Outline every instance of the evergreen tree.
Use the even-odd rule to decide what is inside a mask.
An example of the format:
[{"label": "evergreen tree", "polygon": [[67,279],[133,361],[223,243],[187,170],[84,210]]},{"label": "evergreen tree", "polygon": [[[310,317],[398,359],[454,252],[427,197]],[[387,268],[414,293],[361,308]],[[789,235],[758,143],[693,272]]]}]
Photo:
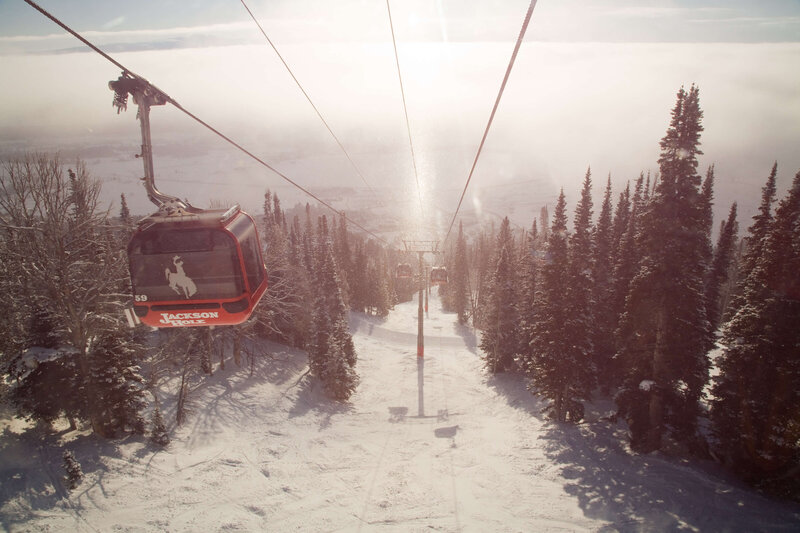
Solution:
[{"label": "evergreen tree", "polygon": [[373,270],[368,269],[368,260],[364,242],[357,242],[353,256],[351,271],[351,278],[353,282],[349,284],[350,294],[350,309],[359,312],[366,312],[372,291],[377,290],[377,280],[371,278],[371,276],[377,273]]},{"label": "evergreen tree", "polygon": [[540,210],[538,226],[541,232],[541,236],[542,240],[546,240],[548,236],[548,233],[550,225],[550,219],[548,209],[545,204]]},{"label": "evergreen tree", "polygon": [[516,329],[518,318],[517,310],[515,306],[517,286],[513,236],[512,237],[509,220],[506,216],[503,221],[498,235],[496,249],[497,253],[494,263],[494,267],[487,290],[488,294],[484,316],[485,325],[481,335],[480,347],[484,354],[485,366],[494,374],[515,369],[515,359],[519,346]]},{"label": "evergreen tree", "polygon": [[79,486],[84,476],[80,465],[72,452],[68,450],[65,450],[62,455],[64,469],[66,474],[65,479],[68,490],[73,490]]},{"label": "evergreen tree", "polygon": [[129,338],[127,331],[107,332],[95,342],[90,353],[90,362],[93,380],[98,384],[97,388],[100,393],[98,400],[105,435],[113,436],[125,431],[131,431],[138,434],[145,434],[145,422],[141,414],[146,404],[139,367],[136,363],[136,348]]},{"label": "evergreen tree", "polygon": [[482,231],[479,235],[477,245],[473,250],[474,258],[471,264],[475,265],[476,291],[475,301],[472,314],[473,318],[473,326],[480,328],[484,328],[488,324],[485,317],[491,296],[490,286],[492,273],[496,267],[496,260],[498,256],[496,254],[494,225],[488,232]]},{"label": "evergreen tree", "polygon": [[593,358],[597,372],[598,381],[607,389],[611,386],[612,378],[612,370],[611,363],[615,350],[615,343],[614,332],[617,325],[618,317],[613,311],[613,305],[614,229],[612,221],[611,181],[609,176],[599,217],[594,233],[594,250],[592,279],[592,285],[594,294],[593,317]]},{"label": "evergreen tree", "polygon": [[158,405],[156,405],[153,410],[151,424],[151,433],[150,440],[158,446],[163,447],[167,446],[170,442],[170,438],[160,409]]},{"label": "evergreen tree", "polygon": [[301,276],[296,273],[297,263],[290,262],[290,245],[278,196],[267,190],[265,194],[263,222],[263,236],[265,251],[265,263],[269,278],[269,282],[262,306],[258,306],[255,313],[261,334],[267,337],[281,342],[294,344],[297,337],[302,336],[297,330],[298,324],[298,308],[302,306],[299,287]]},{"label": "evergreen tree", "polygon": [[551,401],[548,409],[555,420],[564,422],[568,418],[576,420],[583,416],[577,409],[579,404],[572,402],[583,395],[583,379],[576,379],[576,371],[582,372],[580,366],[584,369],[588,366],[586,360],[575,360],[572,337],[576,333],[569,327],[571,310],[567,296],[569,291],[570,275],[567,228],[566,201],[562,190],[557,202],[550,231],[547,238],[545,261],[541,268],[539,276],[539,290],[536,295],[536,313],[533,324],[533,337],[531,343],[532,361],[526,371],[532,378],[532,386],[538,393]]},{"label": "evergreen tree", "polygon": [[[350,246],[345,215],[342,213],[339,218],[339,224],[338,228],[334,233],[334,252],[341,285],[346,305],[351,306],[350,302],[356,289],[365,293],[364,287],[355,287],[366,280],[364,276],[357,277],[353,271],[354,266]],[[362,274],[367,273],[362,270]]]},{"label": "evergreen tree", "polygon": [[534,218],[531,229],[527,237],[527,246],[521,255],[520,262],[521,281],[518,302],[519,319],[518,334],[519,338],[518,359],[518,365],[525,373],[533,368],[533,354],[531,350],[531,341],[533,337],[533,330],[537,304],[536,295],[538,270],[541,257],[537,222]]},{"label": "evergreen tree", "polygon": [[637,239],[642,255],[639,268],[631,283],[620,328],[621,338],[621,359],[626,372],[623,389],[617,398],[621,412],[629,421],[632,448],[642,451],[659,450],[665,432],[683,442],[693,442],[702,392],[708,377],[708,361],[706,355],[710,347],[710,330],[706,317],[703,287],[708,241],[706,214],[700,188],[700,178],[696,172],[702,113],[700,109],[698,89],[693,85],[688,93],[680,89],[667,133],[661,142],[660,178],[641,218],[641,229]]},{"label": "evergreen tree", "polygon": [[717,330],[723,312],[721,298],[721,288],[728,278],[732,263],[735,259],[735,251],[738,229],[736,218],[737,214],[737,205],[735,201],[731,206],[727,220],[722,222],[718,239],[711,266],[708,272],[705,290],[707,317],[712,329]]},{"label": "evergreen tree", "polygon": [[710,234],[713,227],[713,187],[715,179],[715,168],[712,164],[707,170],[706,177],[702,182],[700,202],[704,220],[705,231]]},{"label": "evergreen tree", "polygon": [[7,369],[10,378],[14,379],[14,384],[9,393],[8,399],[15,408],[18,416],[25,419],[51,423],[57,420],[60,416],[65,415],[71,420],[86,418],[85,392],[82,388],[80,380],[74,379],[79,372],[75,354],[67,349],[44,352],[42,358],[36,357],[40,352],[36,347],[25,351],[11,361]]},{"label": "evergreen tree", "polygon": [[120,208],[120,219],[124,226],[131,226],[132,224],[131,214],[127,204],[126,198],[124,192],[120,196],[121,207]]},{"label": "evergreen tree", "polygon": [[[744,251],[741,258],[739,276],[743,283],[749,276],[761,257],[769,229],[773,221],[772,206],[776,197],[776,186],[777,162],[775,162],[762,189],[762,195],[757,214],[753,218],[753,222],[743,240]],[[735,313],[743,303],[741,292],[738,288],[731,302],[731,314]]]},{"label": "evergreen tree", "polygon": [[[367,268],[366,281],[364,285],[365,291],[367,295],[365,308],[368,311],[382,317],[387,316],[391,306],[386,277],[380,262],[371,262]],[[358,255],[356,263],[358,265]]]},{"label": "evergreen tree", "polygon": [[391,285],[391,278],[385,260],[381,260],[376,266],[378,273],[378,281],[379,285],[375,307],[375,312],[377,316],[386,317],[394,305],[394,297]]},{"label": "evergreen tree", "polygon": [[620,193],[615,212],[612,227],[612,270],[618,262],[620,258],[619,249],[621,241],[628,227],[631,209],[630,184],[628,183],[625,190]]},{"label": "evergreen tree", "polygon": [[357,387],[358,379],[355,368],[357,358],[348,325],[348,311],[343,297],[332,245],[327,229],[327,220],[324,216],[319,220],[316,280],[318,289],[313,308],[313,323],[309,354],[309,365],[312,375],[320,379],[328,395],[335,400],[346,401]]},{"label": "evergreen tree", "polygon": [[294,288],[294,300],[297,305],[293,306],[292,319],[292,331],[293,335],[292,344],[298,347],[305,347],[311,323],[311,306],[301,303],[313,301],[311,287],[311,278],[312,266],[306,262],[305,244],[306,240],[300,225],[299,217],[295,215],[289,237],[289,262],[292,267],[290,271],[291,283]]},{"label": "evergreen tree", "polygon": [[629,291],[630,283],[638,269],[640,258],[640,250],[637,240],[640,234],[641,216],[646,206],[644,196],[644,174],[641,173],[634,185],[634,193],[630,201],[630,210],[625,219],[624,227],[620,228],[621,232],[619,244],[616,250],[613,279],[614,287],[614,312],[619,320],[624,311],[625,300]]},{"label": "evergreen tree", "polygon": [[565,397],[568,409],[574,409],[581,401],[589,398],[595,383],[596,370],[592,357],[593,348],[592,339],[595,333],[594,314],[594,299],[592,274],[594,270],[594,248],[592,220],[591,171],[587,169],[581,193],[581,197],[576,206],[572,233],[569,238],[568,249],[568,281],[566,297],[567,311],[563,334],[570,338],[564,364],[570,372],[568,385],[565,389]]},{"label": "evergreen tree", "polygon": [[703,261],[706,268],[710,268],[713,258],[712,236],[713,230],[713,186],[715,178],[714,173],[714,164],[707,169],[706,177],[702,183],[700,197],[700,208],[702,212],[703,224],[703,229],[706,236],[703,249]]},{"label": "evergreen tree", "polygon": [[[749,230],[750,238],[766,231],[762,247],[755,239],[750,250],[761,249],[760,257],[750,255],[751,268],[742,283],[740,293],[741,303],[723,329],[722,342],[724,349],[717,362],[720,371],[712,390],[712,429],[717,441],[717,450],[733,469],[751,481],[768,481],[769,488],[797,498],[800,490],[797,477],[786,473],[796,472],[800,466],[800,361],[797,348],[800,344],[800,281],[797,274],[800,270],[800,172],[797,173],[789,192],[779,205],[773,222],[769,225],[765,208]],[[763,198],[768,199],[773,193],[766,191]]]},{"label": "evergreen tree", "polygon": [[459,324],[466,324],[470,313],[469,273],[466,241],[463,230],[463,223],[459,222],[459,232],[455,249],[455,255],[449,277],[448,284],[448,291],[452,296],[453,311],[457,314]]},{"label": "evergreen tree", "polygon": [[313,277],[316,266],[315,241],[315,234],[311,214],[311,209],[309,204],[307,203],[305,207],[305,217],[303,237],[303,253],[304,263],[310,276]]}]

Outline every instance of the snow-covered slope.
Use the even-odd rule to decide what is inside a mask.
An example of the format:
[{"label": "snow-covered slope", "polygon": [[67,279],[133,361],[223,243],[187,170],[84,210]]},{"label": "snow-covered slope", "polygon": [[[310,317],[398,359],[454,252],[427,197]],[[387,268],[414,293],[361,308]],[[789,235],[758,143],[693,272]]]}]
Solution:
[{"label": "snow-covered slope", "polygon": [[[46,436],[31,430],[20,434],[8,428],[0,438],[0,526],[10,531],[703,531],[800,531],[800,507],[768,500],[732,480],[713,465],[682,462],[656,455],[632,456],[624,445],[624,426],[598,420],[603,404],[590,408],[588,422],[576,427],[553,424],[540,415],[542,404],[526,390],[523,380],[514,376],[490,377],[483,371],[473,331],[456,325],[454,315],[443,313],[434,294],[425,325],[425,358],[416,358],[416,302],[399,305],[386,320],[354,314],[351,324],[358,353],[361,385],[349,404],[331,403],[305,375],[305,353],[268,343],[255,375],[229,364],[194,393],[190,422],[173,430],[173,442],[164,450],[155,449],[138,437],[110,443],[77,432]],[[62,474],[60,453],[51,448],[58,440],[80,460],[86,477],[77,489],[68,494],[57,481]],[[168,419],[174,418],[166,392],[162,395]]]}]

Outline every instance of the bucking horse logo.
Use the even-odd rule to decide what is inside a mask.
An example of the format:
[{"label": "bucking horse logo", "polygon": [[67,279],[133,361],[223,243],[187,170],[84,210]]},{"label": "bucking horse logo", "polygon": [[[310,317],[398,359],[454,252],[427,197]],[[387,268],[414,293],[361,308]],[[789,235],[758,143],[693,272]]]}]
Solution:
[{"label": "bucking horse logo", "polygon": [[165,275],[171,289],[175,291],[177,294],[182,295],[187,299],[189,298],[197,292],[197,288],[193,280],[186,275],[183,268],[183,261],[181,257],[176,255],[173,259],[173,263],[176,268],[176,272],[174,272],[169,268],[165,268]]}]

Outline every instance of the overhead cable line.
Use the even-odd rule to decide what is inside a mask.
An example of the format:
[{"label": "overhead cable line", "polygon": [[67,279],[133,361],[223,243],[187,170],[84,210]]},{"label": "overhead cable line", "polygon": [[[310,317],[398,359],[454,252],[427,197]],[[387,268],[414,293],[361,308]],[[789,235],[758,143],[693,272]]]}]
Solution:
[{"label": "overhead cable line", "polygon": [[387,9],[390,26],[399,82],[402,99],[405,118],[412,160],[413,169],[416,182],[418,197],[420,205],[420,217],[424,212],[422,201],[421,190],[418,175],[417,167],[408,114],[406,100],[404,92],[403,84],[395,36],[389,0],[386,0]]},{"label": "overhead cable line", "polygon": [[520,32],[498,94],[472,165],[463,190],[446,235],[444,241],[446,242],[451,232],[475,169],[490,128],[498,107],[513,66],[531,18],[533,10],[536,4],[536,0],[531,0]]},{"label": "overhead cable line", "polygon": [[259,29],[262,34],[268,43],[272,48],[300,90],[316,113],[350,163],[354,170],[380,203],[385,205],[376,192],[370,185],[341,142],[301,84],[275,45],[266,33],[264,29],[250,9],[244,0],[240,0],[243,6]]},{"label": "overhead cable line", "polygon": [[156,91],[162,95],[165,100],[194,120],[208,129],[251,158],[312,198],[363,231],[387,245],[389,244],[386,240],[367,229],[309,191],[272,166],[267,163],[186,109],[168,95],[159,89],[144,78],[134,73],[73,30],[37,4],[32,0],[24,0],[28,4],[105,58],[120,69],[127,75],[146,83]]}]

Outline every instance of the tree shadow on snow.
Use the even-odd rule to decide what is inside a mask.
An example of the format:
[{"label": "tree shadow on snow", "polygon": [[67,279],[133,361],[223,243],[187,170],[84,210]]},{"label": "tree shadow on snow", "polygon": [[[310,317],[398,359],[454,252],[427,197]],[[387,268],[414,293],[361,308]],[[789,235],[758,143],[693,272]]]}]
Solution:
[{"label": "tree shadow on snow", "polygon": [[477,353],[477,338],[473,329],[467,325],[461,324],[456,324],[456,331],[457,335],[463,339],[465,345],[471,353]]},{"label": "tree shadow on snow", "polygon": [[564,491],[577,498],[586,517],[607,521],[606,531],[738,531],[797,530],[800,526],[800,509],[764,498],[733,479],[713,463],[681,460],[656,454],[634,455],[625,446],[627,432],[622,423],[600,422],[576,425],[550,423],[541,438],[545,441],[545,453],[554,463],[562,465],[562,476],[567,480]]},{"label": "tree shadow on snow", "polygon": [[257,355],[256,366],[253,376],[249,376],[249,365],[245,362],[240,372],[246,373],[249,379],[254,379],[258,382],[268,382],[278,385],[285,383],[291,379],[307,365],[307,353],[303,350],[269,342],[263,342],[260,347],[261,354]]},{"label": "tree shadow on snow", "polygon": [[[232,358],[226,358],[226,369],[220,369],[218,360],[213,361],[214,371],[213,376],[202,376],[193,386],[187,402],[187,420],[199,426],[206,424],[213,424],[214,420],[248,420],[246,414],[253,409],[264,410],[265,406],[261,397],[253,399],[250,389],[268,383],[280,387],[290,383],[307,367],[307,355],[305,351],[263,341],[259,346],[252,374],[249,362],[244,356],[241,368],[235,365]],[[170,414],[173,421],[176,397],[175,392],[170,390],[162,409],[165,415]]]},{"label": "tree shadow on snow", "polygon": [[487,386],[494,390],[498,395],[504,398],[509,406],[522,410],[536,418],[543,419],[542,411],[545,406],[545,402],[530,392],[527,388],[527,381],[523,376],[513,373],[500,373],[489,376],[486,381]]},{"label": "tree shadow on snow", "polygon": [[331,424],[331,418],[335,415],[344,414],[352,411],[353,407],[350,403],[333,401],[325,395],[322,384],[319,380],[306,376],[298,386],[297,393],[294,404],[288,414],[290,419],[305,416],[314,411],[320,418],[320,429],[325,429]]},{"label": "tree shadow on snow", "polygon": [[[68,431],[56,432],[34,427],[22,433],[16,433],[6,430],[0,437],[0,454],[3,458],[0,471],[0,529],[9,531],[31,519],[38,512],[51,510],[65,498],[77,499],[96,485],[102,487],[104,474],[108,471],[107,460],[122,459],[119,447],[121,443],[140,443],[144,449],[148,446],[143,436],[131,435],[114,440],[104,439],[91,434],[79,435],[64,444],[62,438],[68,436]],[[62,454],[64,450],[72,451],[84,475],[84,480],[71,492],[67,489]]]},{"label": "tree shadow on snow", "polygon": [[[533,395],[527,390],[525,378],[512,372],[487,376],[486,385],[506,400],[509,406],[522,410],[545,423],[539,439],[544,441],[545,454],[554,464],[561,465],[561,475],[566,481],[564,487],[566,493],[576,498],[586,517],[609,522],[604,531],[638,532],[644,531],[800,531],[800,506],[771,500],[754,491],[712,462],[696,460],[689,461],[657,454],[639,455],[632,453],[627,446],[627,428],[624,423],[613,423],[602,420],[575,425],[551,422],[543,412],[546,402]],[[595,414],[605,412],[602,405],[589,404],[586,412]]]}]

